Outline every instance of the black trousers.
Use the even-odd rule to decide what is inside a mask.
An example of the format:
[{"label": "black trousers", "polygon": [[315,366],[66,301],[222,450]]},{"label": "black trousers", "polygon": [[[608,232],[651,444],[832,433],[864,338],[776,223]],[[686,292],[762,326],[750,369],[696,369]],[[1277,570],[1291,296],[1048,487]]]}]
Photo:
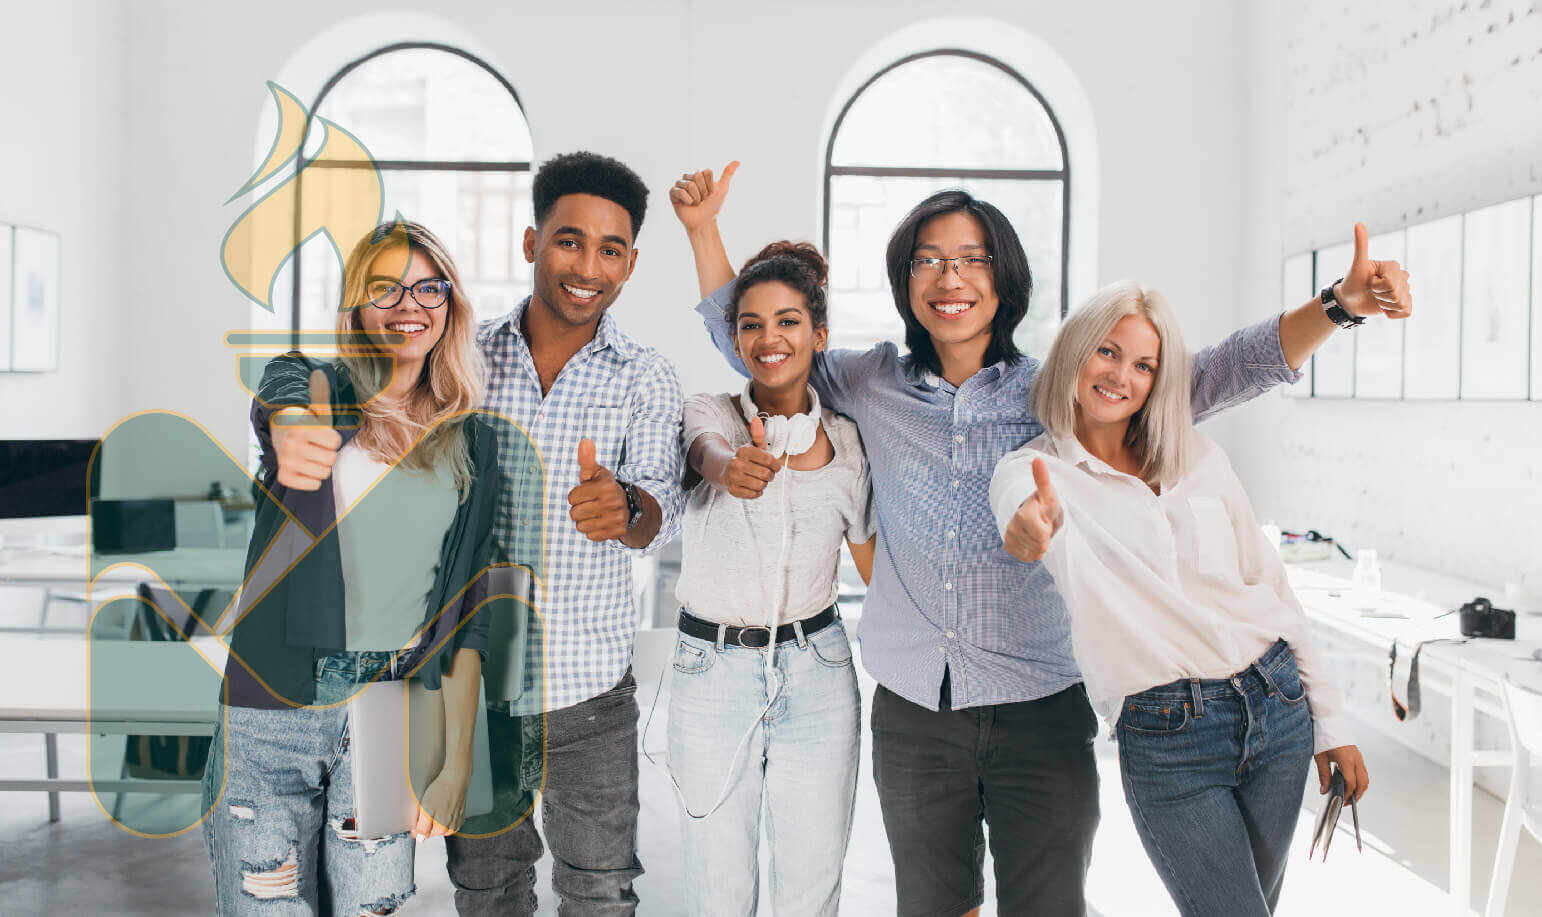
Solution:
[{"label": "black trousers", "polygon": [[1039,700],[958,710],[950,710],[945,677],[941,710],[934,712],[905,700],[881,686],[876,689],[871,717],[874,773],[897,879],[898,914],[908,917],[956,917],[983,903],[984,825],[988,825],[1000,915],[1085,915],[1084,885],[1099,816],[1098,779],[1093,745],[1099,724],[1081,684]]}]

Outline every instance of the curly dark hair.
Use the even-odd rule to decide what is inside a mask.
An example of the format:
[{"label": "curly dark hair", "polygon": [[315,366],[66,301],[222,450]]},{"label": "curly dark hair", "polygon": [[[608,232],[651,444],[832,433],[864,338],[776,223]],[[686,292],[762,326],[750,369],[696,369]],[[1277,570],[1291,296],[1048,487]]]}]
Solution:
[{"label": "curly dark hair", "polygon": [[648,189],[638,174],[617,159],[586,151],[560,154],[544,162],[534,176],[532,188],[535,223],[539,227],[562,196],[573,194],[590,194],[613,202],[629,213],[634,242],[640,231],[647,208]]},{"label": "curly dark hair", "polygon": [[758,285],[770,282],[781,282],[801,294],[815,326],[827,325],[828,305],[825,287],[828,281],[828,268],[825,260],[816,247],[810,243],[784,240],[770,243],[746,262],[737,277],[727,317],[730,323],[736,322],[742,298],[746,291]]},{"label": "curly dark hair", "polygon": [[1013,364],[1023,357],[1013,340],[1013,333],[1027,313],[1032,291],[1032,278],[1025,250],[1009,219],[995,206],[960,189],[938,191],[917,204],[894,230],[887,247],[887,270],[895,306],[906,327],[906,344],[913,358],[922,366],[940,375],[942,367],[929,333],[915,316],[909,296],[909,266],[922,225],[934,217],[953,212],[967,213],[981,224],[988,252],[992,257],[994,284],[998,299],[998,307],[992,322],[990,341],[983,358],[985,367],[998,362]]}]

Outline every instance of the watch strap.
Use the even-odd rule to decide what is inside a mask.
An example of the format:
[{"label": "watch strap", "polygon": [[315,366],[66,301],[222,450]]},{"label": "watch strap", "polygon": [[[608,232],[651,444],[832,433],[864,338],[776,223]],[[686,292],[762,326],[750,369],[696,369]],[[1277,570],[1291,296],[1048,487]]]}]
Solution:
[{"label": "watch strap", "polygon": [[1342,307],[1334,293],[1334,288],[1344,280],[1341,278],[1323,289],[1320,295],[1324,310],[1328,318],[1341,328],[1352,329],[1361,325],[1364,321],[1363,317],[1351,315]]},{"label": "watch strap", "polygon": [[642,505],[637,493],[636,485],[631,482],[622,481],[618,482],[622,490],[627,503],[628,513],[627,531],[631,531],[642,517]]}]

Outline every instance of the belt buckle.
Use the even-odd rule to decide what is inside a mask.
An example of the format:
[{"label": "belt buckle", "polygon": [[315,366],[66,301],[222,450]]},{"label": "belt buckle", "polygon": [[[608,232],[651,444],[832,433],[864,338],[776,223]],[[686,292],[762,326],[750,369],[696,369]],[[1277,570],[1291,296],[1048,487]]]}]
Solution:
[{"label": "belt buckle", "polygon": [[[772,641],[772,632],[770,627],[761,625],[741,627],[736,641],[739,646],[747,648],[764,648],[769,647]],[[765,642],[757,645],[744,642],[745,634],[751,631],[761,631],[765,633]]]}]

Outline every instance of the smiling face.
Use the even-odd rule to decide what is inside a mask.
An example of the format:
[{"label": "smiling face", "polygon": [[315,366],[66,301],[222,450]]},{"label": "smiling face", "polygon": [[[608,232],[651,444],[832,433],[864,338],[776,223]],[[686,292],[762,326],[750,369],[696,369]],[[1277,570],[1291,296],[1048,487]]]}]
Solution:
[{"label": "smiling face", "polygon": [[778,280],[757,284],[742,293],[735,327],[735,349],[759,389],[768,391],[801,390],[807,383],[814,353],[825,349],[828,332],[825,326],[815,326],[803,294]]},{"label": "smiling face", "polygon": [[525,257],[535,266],[532,304],[563,323],[577,327],[594,324],[617,297],[635,265],[636,250],[632,248],[633,232],[629,213],[619,204],[597,196],[579,193],[560,196],[539,227],[527,228],[524,240]]},{"label": "smiling face", "polygon": [[[935,271],[913,270],[909,283],[909,299],[912,312],[928,333],[940,357],[948,364],[950,353],[967,352],[973,360],[982,360],[992,332],[992,323],[999,305],[990,262],[948,261]],[[948,259],[990,255],[983,227],[975,217],[965,212],[955,211],[932,217],[919,227],[912,259]]]},{"label": "smiling face", "polygon": [[1078,409],[1078,424],[1086,428],[1116,425],[1127,427],[1133,415],[1145,406],[1151,392],[1159,365],[1161,339],[1152,323],[1142,315],[1127,315],[1119,321],[1094,349],[1078,373],[1075,396]]},{"label": "smiling face", "polygon": [[[443,279],[431,258],[405,245],[393,245],[376,256],[369,269],[365,287],[367,296],[381,294],[393,296],[399,293],[399,298],[391,308],[381,309],[367,301],[356,309],[356,315],[362,329],[382,342],[383,346],[395,354],[397,374],[408,373],[415,379],[428,355],[443,336],[450,309],[447,294],[445,304],[433,309],[426,309],[415,300],[409,288],[425,280]],[[390,343],[384,332],[394,332],[406,337],[401,344]],[[426,301],[433,301],[421,291],[418,295]]]}]

